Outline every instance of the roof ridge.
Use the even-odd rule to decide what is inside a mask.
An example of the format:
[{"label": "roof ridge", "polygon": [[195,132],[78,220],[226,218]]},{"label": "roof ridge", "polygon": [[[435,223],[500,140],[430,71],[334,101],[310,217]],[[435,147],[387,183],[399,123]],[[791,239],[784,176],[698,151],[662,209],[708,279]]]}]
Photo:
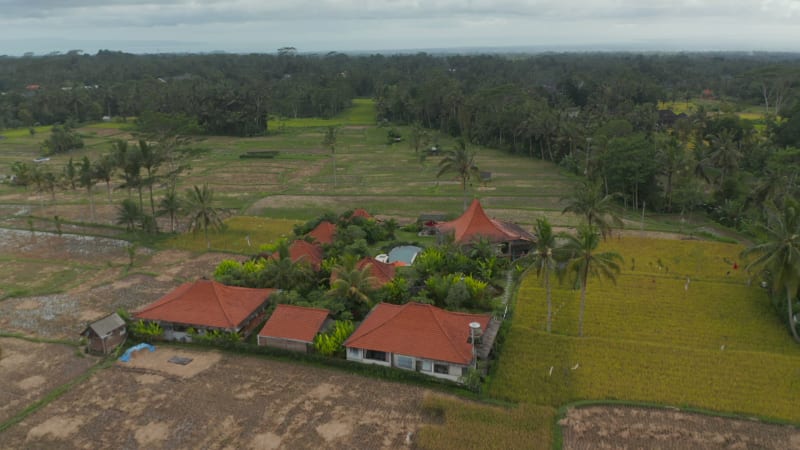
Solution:
[{"label": "roof ridge", "polygon": [[390,303],[382,302],[372,309],[368,315],[362,320],[362,323],[373,313],[378,306],[383,305],[388,305],[389,308],[393,308],[395,309],[394,313],[390,316],[385,319],[382,323],[375,327],[367,331],[363,334],[358,336],[359,339],[369,335],[376,330],[385,326],[389,322],[397,316],[400,312],[404,311],[406,306],[412,303],[407,303],[403,305],[395,305]]},{"label": "roof ridge", "polygon": [[227,310],[221,299],[220,291],[217,289],[222,289],[222,287],[228,287],[212,280],[210,280],[214,293],[214,297],[229,325],[235,327],[239,324],[233,323],[232,319],[229,315]]},{"label": "roof ridge", "polygon": [[463,357],[463,353],[459,350],[459,346],[457,346],[453,340],[453,337],[448,333],[446,328],[442,324],[438,316],[438,312],[448,312],[438,308],[436,308],[431,305],[424,305],[429,307],[428,309],[433,316],[437,324],[440,328],[443,333],[446,337],[448,342],[455,352],[457,354]]},{"label": "roof ridge", "polygon": [[[192,282],[187,282],[183,283],[176,288],[172,291],[167,294],[173,296],[162,302],[163,298],[152,303],[146,306],[142,309],[137,311],[136,314],[140,314],[146,312],[159,308],[167,304],[171,303],[180,299],[182,295],[194,285],[198,281]],[[177,295],[179,291],[181,295]]]}]

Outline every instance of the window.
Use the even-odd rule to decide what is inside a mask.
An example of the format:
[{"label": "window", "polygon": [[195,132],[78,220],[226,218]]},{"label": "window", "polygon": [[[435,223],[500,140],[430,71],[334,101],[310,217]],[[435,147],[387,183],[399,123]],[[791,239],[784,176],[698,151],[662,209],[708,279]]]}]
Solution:
[{"label": "window", "polygon": [[433,368],[435,373],[444,374],[449,374],[449,365],[445,364],[434,363]]},{"label": "window", "polygon": [[395,357],[396,366],[402,368],[412,370],[414,366],[414,362],[412,358],[405,356],[399,355]]},{"label": "window", "polygon": [[423,360],[417,360],[416,363],[416,370],[418,371],[431,372],[432,370],[432,363],[431,361]]},{"label": "window", "polygon": [[387,359],[386,354],[386,352],[370,350],[366,350],[365,353],[364,358],[373,360],[384,361],[384,363]]},{"label": "window", "polygon": [[349,347],[347,349],[347,353],[348,359],[361,359],[361,349]]}]

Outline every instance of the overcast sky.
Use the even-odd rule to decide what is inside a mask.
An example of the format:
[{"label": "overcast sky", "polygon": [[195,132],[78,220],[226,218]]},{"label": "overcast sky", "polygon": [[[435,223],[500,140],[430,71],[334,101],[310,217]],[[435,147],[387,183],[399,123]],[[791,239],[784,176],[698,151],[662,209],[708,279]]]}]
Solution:
[{"label": "overcast sky", "polygon": [[275,52],[279,47],[294,46],[301,52],[487,48],[510,47],[550,50],[745,50],[800,51],[800,0],[413,0],[160,0],[0,0],[0,54],[18,55],[29,51],[37,54],[78,49],[94,54],[99,48],[140,53],[165,52]]}]

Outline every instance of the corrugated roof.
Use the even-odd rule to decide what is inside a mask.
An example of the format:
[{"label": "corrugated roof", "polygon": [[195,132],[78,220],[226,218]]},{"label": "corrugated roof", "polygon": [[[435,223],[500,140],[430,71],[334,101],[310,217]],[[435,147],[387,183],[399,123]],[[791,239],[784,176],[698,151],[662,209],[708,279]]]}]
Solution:
[{"label": "corrugated roof", "polygon": [[488,217],[477,199],[475,199],[467,210],[458,219],[440,224],[437,226],[440,231],[446,233],[454,233],[455,243],[467,243],[478,239],[482,237],[492,242],[504,242],[516,240],[526,240],[530,241],[535,240],[531,234],[517,226],[512,224],[508,224],[492,219]]},{"label": "corrugated roof", "polygon": [[321,221],[308,235],[314,238],[321,244],[330,244],[333,242],[336,231],[336,225],[333,224],[327,221]]},{"label": "corrugated roof", "polygon": [[289,339],[311,343],[316,335],[321,329],[329,315],[329,311],[325,309],[303,307],[284,304],[279,304],[258,335],[266,337],[271,337]]},{"label": "corrugated roof", "polygon": [[450,312],[427,304],[411,303],[400,305],[381,303],[376,306],[349,339],[345,342],[345,346],[393,353],[433,360],[449,362],[466,365],[472,361],[472,346],[468,340],[470,333],[469,323],[478,322],[483,330],[487,329],[490,319],[490,315]]},{"label": "corrugated roof", "polygon": [[82,334],[86,334],[89,329],[90,329],[99,336],[103,336],[125,325],[124,321],[117,313],[113,313],[108,316],[90,324]]},{"label": "corrugated roof", "polygon": [[175,323],[188,326],[209,327],[234,330],[240,328],[246,318],[267,302],[269,297],[277,289],[258,289],[228,286],[209,280],[199,280],[197,281],[184,283],[157,301],[147,306],[135,314],[135,318],[140,319]]}]

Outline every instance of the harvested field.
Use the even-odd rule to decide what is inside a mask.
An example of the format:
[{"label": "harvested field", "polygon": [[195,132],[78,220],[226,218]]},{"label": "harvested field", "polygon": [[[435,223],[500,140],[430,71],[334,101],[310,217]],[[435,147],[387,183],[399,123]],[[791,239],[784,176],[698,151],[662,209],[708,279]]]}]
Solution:
[{"label": "harvested field", "polygon": [[[98,360],[96,358],[79,354],[75,347],[58,344],[37,343],[17,338],[0,338],[0,347],[2,351],[0,358],[0,415],[0,423],[4,422],[51,390],[66,383],[84,372]],[[0,436],[0,442],[5,442],[5,438]],[[1,447],[7,447],[4,443]]]},{"label": "harvested field", "polygon": [[671,410],[613,406],[595,406],[582,408],[572,408],[560,422],[564,431],[564,450],[642,448],[714,450],[719,449],[800,449],[800,430],[794,427],[761,423],[756,421],[729,419]]},{"label": "harvested field", "polygon": [[[208,354],[160,345],[154,353],[140,352],[133,359],[148,359],[146,367],[116,365],[100,372],[55,401],[4,432],[2,439],[8,448],[51,448],[68,449],[97,448],[234,448],[240,449],[307,448],[331,449],[346,448],[406,448],[408,439],[425,423],[420,408],[425,389],[372,380],[325,369],[212,352]],[[192,375],[184,376],[174,374],[168,359],[176,354],[198,358],[186,366],[203,363],[203,369]]]}]

